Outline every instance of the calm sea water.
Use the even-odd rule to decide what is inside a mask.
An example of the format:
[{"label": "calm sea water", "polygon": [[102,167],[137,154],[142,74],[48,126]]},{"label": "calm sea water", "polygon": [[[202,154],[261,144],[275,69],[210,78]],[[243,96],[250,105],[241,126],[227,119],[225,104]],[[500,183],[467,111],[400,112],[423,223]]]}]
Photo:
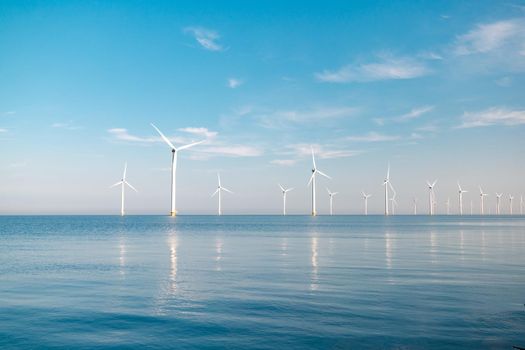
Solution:
[{"label": "calm sea water", "polygon": [[484,217],[336,216],[332,217],[272,216],[182,216],[175,218],[156,216],[113,217],[109,216],[0,216],[0,349],[48,348],[53,349],[222,349],[448,349],[452,348],[511,349],[512,345],[525,346],[525,217]]}]

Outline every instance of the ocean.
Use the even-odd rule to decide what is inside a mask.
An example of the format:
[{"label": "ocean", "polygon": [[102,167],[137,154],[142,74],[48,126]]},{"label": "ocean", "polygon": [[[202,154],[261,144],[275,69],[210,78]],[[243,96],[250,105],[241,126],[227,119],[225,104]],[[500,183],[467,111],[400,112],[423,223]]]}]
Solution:
[{"label": "ocean", "polygon": [[512,349],[513,345],[525,347],[525,217],[515,216],[317,216],[181,216],[174,218],[162,216],[0,216],[0,349],[454,349]]}]

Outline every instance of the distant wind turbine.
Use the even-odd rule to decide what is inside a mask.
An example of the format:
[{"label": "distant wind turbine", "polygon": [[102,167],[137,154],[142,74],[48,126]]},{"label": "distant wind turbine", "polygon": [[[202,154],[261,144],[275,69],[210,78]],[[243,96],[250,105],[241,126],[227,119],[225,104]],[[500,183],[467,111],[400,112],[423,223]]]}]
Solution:
[{"label": "distant wind turbine", "polygon": [[329,194],[330,206],[330,214],[332,217],[333,213],[333,196],[334,196],[339,193],[337,192],[331,192],[327,187],[328,196]]},{"label": "distant wind turbine", "polygon": [[368,215],[368,198],[369,198],[373,195],[369,194],[365,194],[364,190],[363,192],[362,190],[363,200],[364,198],[364,203],[365,215]]},{"label": "distant wind turbine", "polygon": [[312,174],[309,181],[307,186],[312,186],[312,211],[311,215],[315,216],[317,215],[316,206],[316,175],[319,174],[329,179],[331,179],[329,176],[317,169],[315,161],[313,146],[311,149],[312,155],[312,159],[313,165]]},{"label": "distant wind turbine", "polygon": [[187,149],[194,146],[205,142],[205,140],[200,141],[185,145],[177,147],[175,147],[169,139],[153,124],[150,125],[158,132],[161,137],[168,145],[171,149],[172,153],[171,180],[171,205],[170,216],[176,216],[177,211],[176,210],[176,180],[177,158],[178,152],[184,149]]},{"label": "distant wind turbine", "polygon": [[292,188],[285,189],[283,186],[282,187],[279,183],[279,188],[281,189],[283,197],[283,216],[286,215],[286,197],[288,192],[294,189]]},{"label": "distant wind turbine", "polygon": [[388,193],[389,187],[392,188],[392,186],[390,182],[390,164],[388,164],[386,179],[383,182],[383,186],[385,186],[385,216],[387,216],[390,214],[389,211],[389,203],[390,197],[389,199]]},{"label": "distant wind turbine", "polygon": [[446,205],[447,215],[450,215],[450,198],[447,198]]},{"label": "distant wind turbine", "polygon": [[489,195],[486,193],[484,193],[481,187],[479,187],[480,193],[480,211],[481,215],[484,215],[484,197]]},{"label": "distant wind turbine", "polygon": [[413,199],[414,213],[414,215],[417,215],[417,199],[415,196]]},{"label": "distant wind turbine", "polygon": [[496,193],[496,202],[497,200],[496,213],[498,215],[500,215],[500,200],[503,194],[504,193]]},{"label": "distant wind turbine", "polygon": [[436,185],[437,181],[436,179],[431,185],[429,181],[427,181],[427,183],[429,191],[429,215],[434,215],[435,196],[434,191],[434,186]]},{"label": "distant wind turbine", "polygon": [[509,193],[509,197],[510,211],[510,215],[513,215],[513,201],[514,197],[510,194]]},{"label": "distant wind turbine", "polygon": [[126,180],[127,166],[127,161],[125,164],[123,175],[121,181],[118,182],[111,186],[109,187],[112,188],[116,186],[121,185],[121,216],[125,216],[125,208],[124,204],[125,196],[125,185],[129,186],[132,189],[136,192],[139,192]]},{"label": "distant wind turbine", "polygon": [[473,215],[473,202],[471,198],[470,203],[470,215]]},{"label": "distant wind turbine", "polygon": [[523,215],[523,195],[520,195],[520,215]]},{"label": "distant wind turbine", "polygon": [[460,215],[463,215],[463,193],[467,193],[468,192],[467,190],[463,190],[460,185],[458,180],[458,186],[459,192],[458,190],[459,196],[459,211]]},{"label": "distant wind turbine", "polygon": [[214,197],[218,192],[218,214],[219,216],[222,215],[222,200],[221,195],[222,191],[225,191],[233,194],[233,192],[226,188],[221,185],[220,175],[218,174],[217,173],[218,182],[218,186],[216,190],[211,196],[212,197]]},{"label": "distant wind turbine", "polygon": [[396,200],[397,193],[396,192],[393,186],[390,183],[390,187],[393,193],[392,197],[390,199],[392,203],[391,210],[392,208],[392,215],[395,215],[395,210],[398,204]]}]

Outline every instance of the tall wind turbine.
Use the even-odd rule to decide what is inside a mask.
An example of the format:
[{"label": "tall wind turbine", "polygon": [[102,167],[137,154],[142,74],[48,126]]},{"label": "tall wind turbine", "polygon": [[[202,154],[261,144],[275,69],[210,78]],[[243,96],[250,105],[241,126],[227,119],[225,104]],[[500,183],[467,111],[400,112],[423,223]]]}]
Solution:
[{"label": "tall wind turbine", "polygon": [[473,215],[473,202],[471,198],[470,203],[470,215]]},{"label": "tall wind turbine", "polygon": [[392,203],[391,206],[391,211],[392,215],[395,215],[395,210],[398,204],[396,200],[397,193],[396,192],[393,186],[390,183],[390,189],[391,189],[393,193],[391,198],[390,199]]},{"label": "tall wind turbine", "polygon": [[510,211],[510,215],[513,215],[513,201],[514,197],[510,194],[509,193],[509,197]]},{"label": "tall wind turbine", "polygon": [[434,186],[436,185],[437,181],[436,179],[431,185],[429,181],[427,181],[427,183],[429,191],[429,215],[434,215],[435,196],[434,191]]},{"label": "tall wind turbine", "polygon": [[463,190],[460,185],[458,180],[458,186],[459,192],[458,190],[459,196],[459,209],[460,215],[463,215],[463,193],[467,193],[468,192],[467,190]]},{"label": "tall wind turbine", "polygon": [[392,186],[390,182],[390,164],[388,164],[387,173],[385,180],[383,182],[383,186],[385,186],[385,216],[387,216],[390,214],[389,211],[389,202],[390,198],[388,196],[388,191],[389,187],[392,188]]},{"label": "tall wind turbine", "polygon": [[414,211],[414,215],[417,215],[417,197],[414,197],[413,200]]},{"label": "tall wind turbine", "polygon": [[499,193],[501,194],[496,193],[496,199],[497,203],[496,210],[497,215],[500,215],[500,200],[503,194],[504,193]]},{"label": "tall wind turbine", "polygon": [[330,214],[332,217],[333,213],[333,196],[334,196],[339,193],[337,192],[331,192],[327,187],[328,196],[329,194],[330,206]]},{"label": "tall wind turbine", "polygon": [[365,215],[368,215],[368,198],[369,198],[373,195],[369,194],[365,194],[364,190],[363,192],[362,190],[363,200],[364,198],[365,209],[364,207],[365,211]]},{"label": "tall wind turbine", "polygon": [[479,187],[480,193],[480,211],[481,215],[484,215],[484,197],[489,195],[486,193],[484,193],[481,187]]},{"label": "tall wind turbine", "polygon": [[218,186],[216,190],[211,196],[212,197],[214,197],[218,192],[218,214],[219,216],[222,215],[222,200],[221,195],[222,191],[225,191],[233,194],[233,192],[226,188],[221,185],[220,175],[218,174],[217,173],[218,181]]},{"label": "tall wind turbine", "polygon": [[447,216],[448,215],[450,215],[450,198],[447,198],[446,205]]},{"label": "tall wind turbine", "polygon": [[313,167],[312,170],[312,174],[309,181],[307,186],[313,185],[312,186],[312,211],[311,215],[314,216],[318,215],[317,214],[316,207],[316,175],[319,174],[329,179],[331,179],[329,176],[317,169],[315,161],[313,147],[311,148],[312,156]]},{"label": "tall wind turbine", "polygon": [[116,186],[121,185],[121,216],[124,216],[125,214],[124,202],[125,196],[125,188],[126,184],[128,186],[136,192],[139,192],[126,180],[127,166],[127,161],[125,164],[123,175],[121,181],[118,182],[111,186],[109,187],[112,188]]},{"label": "tall wind turbine", "polygon": [[289,191],[293,190],[293,188],[291,188],[285,189],[284,187],[279,184],[279,188],[281,189],[283,197],[283,216],[286,215],[286,196]]},{"label": "tall wind turbine", "polygon": [[181,146],[175,147],[167,137],[153,124],[150,125],[158,132],[161,137],[168,145],[171,149],[172,153],[171,180],[171,205],[170,216],[176,216],[177,211],[176,210],[176,178],[177,160],[178,152],[184,149],[187,149],[194,146],[205,142],[205,140],[200,141]]}]

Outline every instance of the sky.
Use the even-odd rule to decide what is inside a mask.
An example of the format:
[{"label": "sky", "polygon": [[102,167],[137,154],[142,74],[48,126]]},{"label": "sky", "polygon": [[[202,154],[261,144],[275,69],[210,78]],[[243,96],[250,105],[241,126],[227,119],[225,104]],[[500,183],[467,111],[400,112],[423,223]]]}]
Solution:
[{"label": "sky", "polygon": [[509,194],[515,195],[514,213],[519,209],[519,196],[525,193],[525,1],[303,1],[299,6],[297,1],[5,1],[0,2],[0,214],[119,214],[120,189],[108,187],[121,178],[125,161],[128,165],[128,180],[139,192],[127,191],[126,204],[128,214],[165,214],[170,211],[170,150],[150,125],[154,123],[177,145],[202,140],[206,143],[180,152],[177,180],[177,208],[180,214],[214,214],[218,199],[209,197],[216,187],[219,171],[224,186],[235,192],[223,194],[224,214],[279,214],[283,208],[278,183],[295,189],[286,198],[289,214],[309,214],[311,193],[307,185],[312,169],[310,149],[315,149],[317,166],[333,179],[317,178],[318,213],[327,214],[329,201],[326,189],[340,193],[333,198],[335,214],[359,214],[363,212],[362,190],[370,194],[369,213],[384,212],[383,183],[389,162],[398,204],[395,213],[413,213],[413,197],[417,197],[419,213],[428,212],[426,181],[438,180],[435,189],[438,214],[445,212],[447,198],[452,212],[458,212],[457,180],[469,192],[464,195],[464,211],[480,212],[479,185],[488,195],[485,199],[486,213],[495,213],[496,192],[503,192],[502,212],[509,212]]}]

